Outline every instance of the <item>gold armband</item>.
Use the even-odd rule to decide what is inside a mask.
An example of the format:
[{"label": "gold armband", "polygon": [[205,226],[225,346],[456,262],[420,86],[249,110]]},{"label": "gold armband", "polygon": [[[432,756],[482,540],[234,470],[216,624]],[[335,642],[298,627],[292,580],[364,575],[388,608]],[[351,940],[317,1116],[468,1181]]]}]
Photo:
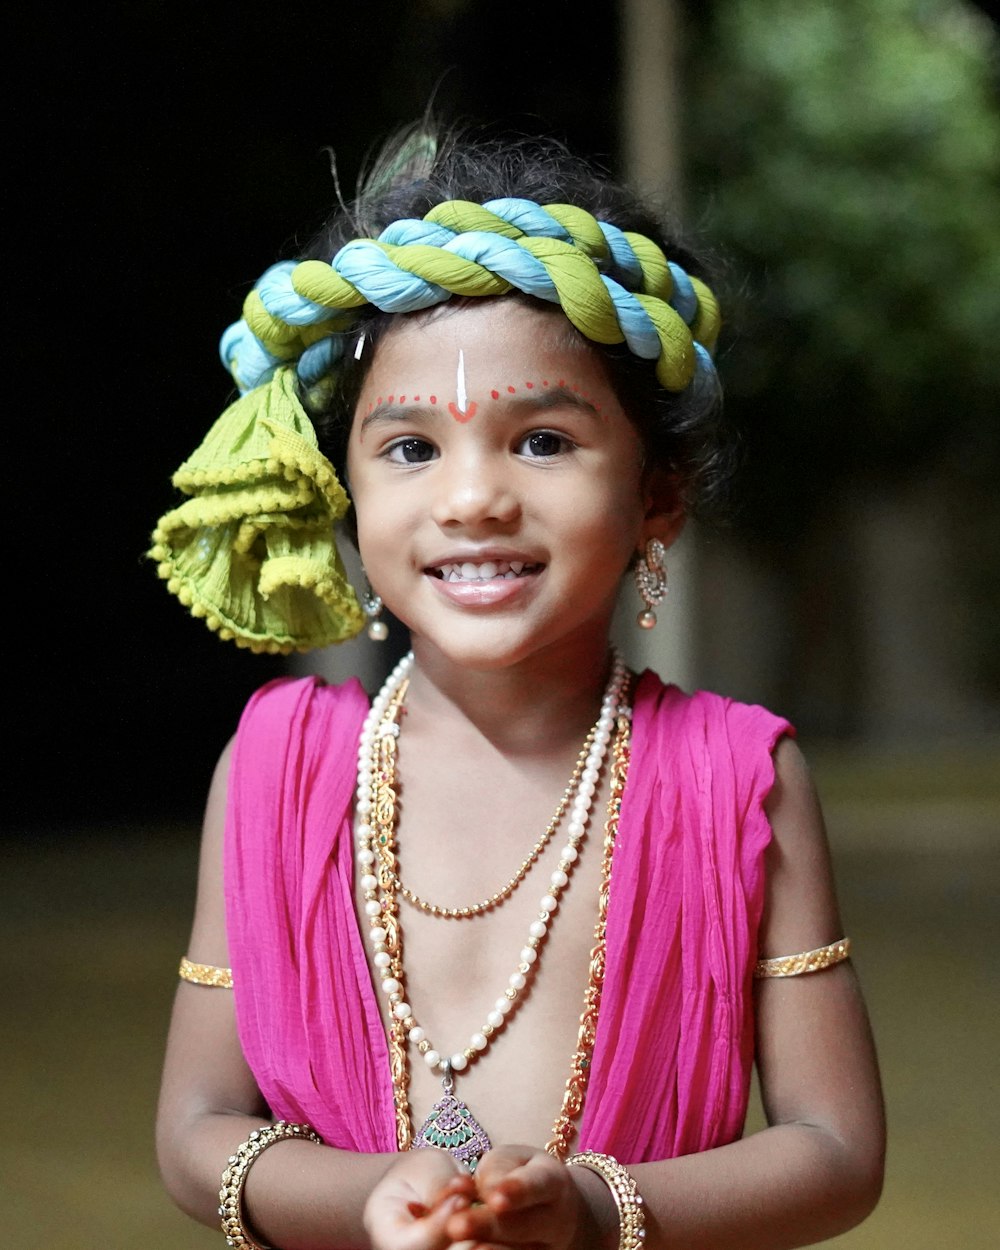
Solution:
[{"label": "gold armband", "polygon": [[754,975],[758,979],[796,976],[822,970],[849,958],[851,941],[848,937],[829,945],[792,955],[758,960],[755,966]]},{"label": "gold armband", "polygon": [[198,985],[229,989],[233,988],[233,981],[231,969],[223,967],[192,962],[185,957],[180,960],[179,971],[180,978]]}]

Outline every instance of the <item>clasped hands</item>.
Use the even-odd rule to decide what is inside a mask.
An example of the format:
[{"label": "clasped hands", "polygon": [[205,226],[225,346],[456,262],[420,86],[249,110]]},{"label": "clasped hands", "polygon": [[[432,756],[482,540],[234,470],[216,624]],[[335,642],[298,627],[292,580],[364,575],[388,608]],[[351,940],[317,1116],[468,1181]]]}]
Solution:
[{"label": "clasped hands", "polygon": [[364,1221],[374,1250],[444,1250],[461,1242],[479,1247],[531,1247],[557,1250],[598,1245],[598,1223],[574,1175],[582,1170],[568,1168],[543,1150],[525,1146],[501,1146],[482,1156],[474,1175],[470,1174],[445,1151],[426,1148],[405,1153],[373,1189],[365,1208]]}]

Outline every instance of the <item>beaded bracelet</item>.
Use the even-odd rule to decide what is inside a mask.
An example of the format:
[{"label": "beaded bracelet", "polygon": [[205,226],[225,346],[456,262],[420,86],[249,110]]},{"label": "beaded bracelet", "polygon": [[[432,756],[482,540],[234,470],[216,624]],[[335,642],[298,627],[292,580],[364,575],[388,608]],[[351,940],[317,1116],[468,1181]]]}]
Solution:
[{"label": "beaded bracelet", "polygon": [[228,1246],[245,1250],[270,1250],[270,1248],[254,1240],[247,1231],[243,1223],[242,1200],[246,1177],[251,1165],[263,1151],[280,1140],[291,1138],[300,1138],[322,1145],[322,1140],[309,1125],[279,1122],[254,1130],[246,1141],[229,1157],[228,1164],[222,1175],[222,1186],[219,1191],[221,1226]]},{"label": "beaded bracelet", "polygon": [[634,1179],[625,1166],[619,1163],[613,1156],[592,1151],[585,1151],[566,1159],[566,1166],[581,1166],[598,1174],[609,1187],[618,1212],[619,1224],[619,1237],[618,1250],[642,1250],[645,1236],[645,1219],[642,1199]]}]

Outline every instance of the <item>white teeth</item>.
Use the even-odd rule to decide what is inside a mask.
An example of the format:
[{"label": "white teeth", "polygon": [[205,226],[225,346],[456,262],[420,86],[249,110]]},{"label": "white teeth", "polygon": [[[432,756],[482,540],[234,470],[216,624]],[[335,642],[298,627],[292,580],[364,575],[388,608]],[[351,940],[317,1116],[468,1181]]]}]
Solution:
[{"label": "white teeth", "polygon": [[498,578],[509,579],[519,577],[525,569],[529,570],[534,567],[522,561],[487,561],[479,564],[469,561],[458,563],[451,563],[438,566],[440,575],[445,581],[483,581]]}]

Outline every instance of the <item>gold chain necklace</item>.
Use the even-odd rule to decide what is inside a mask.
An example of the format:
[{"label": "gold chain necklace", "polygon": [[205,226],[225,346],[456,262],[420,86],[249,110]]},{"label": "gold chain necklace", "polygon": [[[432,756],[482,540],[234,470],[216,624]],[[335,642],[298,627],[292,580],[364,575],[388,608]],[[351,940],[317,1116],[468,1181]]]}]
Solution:
[{"label": "gold chain necklace", "polygon": [[[391,881],[398,894],[411,904],[427,914],[446,919],[466,919],[486,913],[510,896],[521,883],[550,841],[563,818],[583,774],[587,758],[594,741],[596,726],[590,730],[578,756],[575,768],[558,806],[546,829],[522,864],[506,885],[486,899],[473,905],[453,908],[430,903],[404,885],[397,870],[391,867],[387,870]],[[384,857],[384,847],[378,845],[379,856]]]},{"label": "gold chain necklace", "polygon": [[604,833],[602,866],[597,919],[586,987],[576,1049],[573,1054],[560,1112],[555,1120],[545,1150],[560,1160],[566,1159],[583,1105],[591,1069],[606,964],[606,925],[610,891],[610,879],[622,799],[627,778],[631,744],[629,692],[627,685],[622,694],[623,710],[619,712],[615,737],[612,747],[611,787]]},{"label": "gold chain necklace", "polygon": [[[359,770],[359,822],[369,832],[360,838],[359,862],[363,870],[367,912],[376,949],[376,970],[385,978],[381,984],[391,1000],[389,1048],[398,1149],[430,1145],[444,1146],[473,1170],[481,1154],[490,1148],[489,1139],[468,1108],[452,1096],[453,1072],[461,1071],[489,1045],[493,1034],[505,1024],[503,1015],[495,1011],[467,1050],[442,1061],[414,1020],[403,993],[402,944],[398,918],[397,879],[394,850],[396,738],[399,732],[398,717],[408,681],[400,674],[397,686],[376,713],[375,706],[365,731],[372,738],[368,749],[370,800],[363,800]],[[565,1158],[583,1102],[590,1068],[604,972],[606,920],[611,865],[629,757],[630,715],[626,702],[629,679],[623,667],[614,698],[616,730],[612,745],[611,792],[605,829],[598,916],[577,1043],[561,1107],[545,1149],[558,1158]],[[408,1098],[409,1076],[407,1040],[413,1041],[430,1066],[444,1070],[444,1097],[437,1103],[414,1141]],[[511,1006],[526,978],[516,973],[505,996],[497,1005]],[[545,935],[545,925],[534,922],[540,931],[531,939],[536,947]],[[377,856],[368,844],[371,839],[378,848]]]}]

